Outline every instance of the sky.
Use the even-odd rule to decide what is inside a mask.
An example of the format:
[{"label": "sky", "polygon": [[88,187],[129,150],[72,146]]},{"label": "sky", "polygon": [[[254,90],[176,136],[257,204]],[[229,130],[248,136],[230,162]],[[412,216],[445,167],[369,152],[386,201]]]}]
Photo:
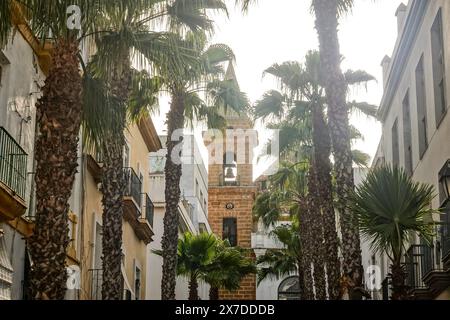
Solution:
[{"label": "sky", "polygon": [[[214,15],[213,18],[216,22],[216,29],[211,43],[225,43],[233,49],[236,56],[235,69],[241,90],[247,94],[252,103],[256,102],[267,90],[276,89],[276,83],[271,79],[262,77],[263,71],[272,64],[292,60],[301,61],[309,50],[318,48],[317,32],[314,28],[314,18],[310,11],[310,0],[261,0],[244,15],[234,5],[234,0],[227,0],[231,11],[229,17]],[[384,56],[392,54],[397,36],[397,21],[394,13],[402,0],[355,0],[355,7],[351,14],[344,16],[340,22],[340,35],[341,54],[345,57],[341,68],[355,70],[362,69],[376,77],[377,81],[369,84],[367,88],[363,87],[352,90],[350,100],[363,101],[379,106],[383,92],[382,70],[380,65]],[[364,141],[359,141],[353,146],[367,153],[373,157],[376,151],[381,133],[381,125],[363,115],[353,115],[351,121],[364,135]],[[168,106],[168,98],[161,98],[161,114],[155,120],[158,133],[164,133],[164,121]]]}]

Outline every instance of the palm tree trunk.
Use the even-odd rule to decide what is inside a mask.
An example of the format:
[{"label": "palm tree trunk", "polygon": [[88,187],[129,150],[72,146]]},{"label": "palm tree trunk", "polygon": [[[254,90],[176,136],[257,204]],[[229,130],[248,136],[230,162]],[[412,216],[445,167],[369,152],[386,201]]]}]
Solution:
[{"label": "palm tree trunk", "polygon": [[331,140],[327,123],[322,109],[318,107],[314,107],[312,111],[313,125],[314,165],[316,169],[317,185],[317,196],[320,201],[320,208],[322,212],[324,232],[324,254],[326,266],[329,299],[334,300],[338,299],[340,290],[340,261],[338,257],[338,236],[336,228],[336,220],[333,199],[333,191],[331,171],[332,169],[330,160],[331,150]]},{"label": "palm tree trunk", "polygon": [[110,137],[104,144],[103,151],[102,186],[101,184],[103,211],[102,219],[103,223],[102,248],[102,267],[103,271],[102,286],[102,300],[120,300],[122,295],[121,287],[122,239],[123,198],[125,185],[125,180],[123,168],[123,145],[116,142],[114,137]]},{"label": "palm tree trunk", "polygon": [[161,284],[162,300],[174,300],[175,296],[177,257],[178,231],[178,206],[180,199],[180,181],[182,173],[182,169],[181,164],[174,163],[171,156],[174,149],[180,142],[171,140],[174,130],[183,128],[184,122],[184,99],[183,95],[178,95],[174,94],[172,98],[171,108],[167,116],[168,133],[167,142],[167,152],[165,168],[165,177],[166,181],[165,192],[166,209],[164,219],[164,231],[162,240],[163,260],[162,272],[163,271]]},{"label": "palm tree trunk", "polygon": [[307,208],[307,204],[299,203],[300,207],[298,211],[298,216],[300,223],[299,234],[300,232],[300,244],[302,252],[300,264],[303,275],[304,290],[302,293],[302,300],[314,300],[313,284],[311,263],[312,259],[312,255],[311,246],[312,245],[309,218],[308,220],[309,213]]},{"label": "palm tree trunk", "polygon": [[69,202],[78,164],[78,140],[81,121],[81,110],[82,80],[79,69],[78,50],[79,43],[60,39],[56,43],[53,55],[52,65],[43,90],[43,95],[36,105],[37,109],[38,133],[35,149],[36,169],[36,222],[34,232],[29,243],[29,247],[32,259],[34,263],[31,273],[31,285],[34,299],[63,299],[65,295],[67,278],[66,263],[66,249],[70,241],[68,221]]},{"label": "palm tree trunk", "polygon": [[189,284],[189,300],[195,300],[193,301],[199,300],[198,291],[198,284],[197,279],[194,274],[191,274],[191,276]]},{"label": "palm tree trunk", "polygon": [[337,0],[315,0],[313,3],[316,16],[316,27],[319,37],[322,71],[324,75],[325,85],[328,101],[328,113],[335,163],[338,200],[338,208],[340,215],[340,220],[342,239],[343,269],[346,276],[352,279],[353,287],[349,288],[351,299],[360,299],[361,295],[359,293],[362,287],[363,268],[362,263],[358,222],[356,217],[348,210],[349,197],[354,187],[351,146],[350,141],[348,111],[348,107],[346,103],[347,85],[340,66],[341,58],[338,36],[338,17]]},{"label": "palm tree trunk", "polygon": [[311,164],[308,177],[308,200],[309,222],[311,229],[311,243],[312,245],[310,249],[312,253],[313,272],[315,295],[316,300],[326,300],[327,296],[326,291],[326,285],[324,255],[323,218],[320,209],[320,199],[318,199],[317,181],[315,168]]},{"label": "palm tree trunk", "polygon": [[[304,300],[304,296],[306,291],[305,280],[305,273],[302,266],[302,260],[303,259],[299,258],[297,263],[298,269],[299,286],[300,294],[300,300]],[[300,258],[302,255],[302,253],[300,253]]]},{"label": "palm tree trunk", "polygon": [[404,300],[408,299],[408,289],[406,285],[405,284],[406,277],[405,276],[405,271],[403,267],[400,262],[393,262],[391,266],[392,286],[392,300]]},{"label": "palm tree trunk", "polygon": [[126,184],[123,167],[123,153],[125,141],[124,132],[126,125],[126,106],[130,92],[131,78],[131,69],[128,50],[124,50],[120,55],[116,65],[112,66],[109,83],[111,94],[118,102],[119,110],[111,110],[117,114],[117,120],[116,127],[111,130],[104,139],[102,147],[103,160],[102,177],[102,184],[101,189],[102,193],[103,215],[102,260],[103,275],[102,282],[102,298],[105,300],[120,300],[122,297],[121,284],[122,245],[123,201]]},{"label": "palm tree trunk", "polygon": [[211,286],[210,289],[209,293],[209,297],[211,301],[215,301],[219,300],[219,288],[217,287]]}]

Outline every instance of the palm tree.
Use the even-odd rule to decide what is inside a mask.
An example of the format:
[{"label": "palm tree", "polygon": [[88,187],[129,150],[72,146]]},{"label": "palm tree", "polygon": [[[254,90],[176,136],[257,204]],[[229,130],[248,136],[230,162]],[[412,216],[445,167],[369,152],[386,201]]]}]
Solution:
[{"label": "palm tree", "polygon": [[[124,132],[127,122],[126,106],[129,100],[133,82],[133,75],[143,75],[132,68],[132,60],[141,68],[149,64],[154,68],[169,63],[180,65],[190,53],[178,46],[180,42],[177,34],[170,31],[154,31],[151,27],[166,20],[174,32],[183,27],[195,30],[211,29],[210,21],[202,12],[206,9],[226,9],[221,1],[196,1],[186,2],[178,0],[162,2],[158,1],[141,0],[128,2],[123,6],[113,6],[104,11],[103,16],[96,21],[95,39],[98,51],[89,68],[94,77],[102,79],[106,84],[110,105],[115,104],[115,109],[110,106],[107,117],[116,121],[97,119],[104,118],[105,114],[96,112],[90,117],[97,117],[96,121],[89,120],[88,124],[96,123],[97,127],[89,128],[87,133],[96,141],[103,157],[102,191],[103,215],[103,272],[102,293],[103,299],[120,299],[121,295],[119,279],[121,275],[120,266],[121,257],[123,198],[126,183],[123,168],[123,152],[125,143]],[[147,106],[136,106],[139,115],[139,108],[143,109]],[[158,88],[158,83],[150,87]],[[166,59],[169,55],[172,59]]]},{"label": "palm tree", "polygon": [[[320,72],[320,57],[318,52],[312,50],[306,55],[304,65],[294,62],[287,62],[273,65],[264,72],[270,74],[279,79],[284,94],[274,90],[270,91],[257,103],[255,113],[256,117],[281,119],[282,123],[276,126],[281,129],[280,138],[285,138],[281,148],[291,150],[305,144],[301,140],[309,141],[311,164],[309,179],[309,189],[314,191],[310,192],[309,205],[310,210],[314,210],[310,216],[315,217],[312,221],[313,235],[320,237],[313,243],[322,243],[320,235],[324,236],[324,246],[313,256],[318,266],[324,263],[320,261],[326,258],[329,299],[338,299],[340,283],[340,262],[338,258],[338,241],[334,206],[330,156],[331,152],[331,141],[328,124],[325,116],[326,98],[324,94],[323,84]],[[354,71],[348,70],[346,74],[346,82],[350,85],[356,85],[375,79],[364,71]],[[352,102],[352,108],[372,116],[375,114],[376,107],[369,104]],[[324,276],[322,276],[322,268],[316,268],[317,273],[317,283],[324,283]],[[325,298],[325,286],[321,285],[317,291],[319,297]],[[364,156],[361,152],[355,150],[355,155]]]},{"label": "palm tree", "polygon": [[366,179],[356,190],[352,198],[351,208],[358,218],[361,232],[372,243],[372,247],[377,251],[386,254],[391,261],[391,273],[393,289],[392,300],[402,300],[408,297],[407,287],[405,283],[405,272],[402,261],[408,241],[416,234],[430,243],[432,238],[433,230],[432,224],[426,221],[432,221],[431,216],[435,211],[430,206],[434,196],[433,186],[415,182],[401,169],[384,166],[376,168],[369,173]]},{"label": "palm tree", "polygon": [[[244,256],[243,251],[236,247],[231,247],[227,241],[222,241],[212,234],[204,233],[195,235],[188,232],[183,235],[183,238],[178,240],[177,251],[178,262],[177,265],[177,275],[182,276],[187,278],[189,282],[189,300],[199,300],[198,289],[198,281],[205,281],[211,285],[210,296],[216,299],[216,294],[220,288],[235,290],[239,288],[240,282],[245,275],[255,272],[255,267],[252,261]],[[156,250],[152,252],[163,256],[163,250]]]},{"label": "palm tree", "polygon": [[314,237],[311,225],[310,212],[308,209],[308,182],[307,176],[309,169],[309,161],[304,161],[294,164],[288,163],[284,163],[278,172],[270,178],[270,187],[269,191],[260,195],[256,200],[253,210],[255,217],[262,220],[264,224],[267,228],[275,224],[283,213],[289,213],[294,221],[297,220],[299,224],[298,230],[299,234],[300,247],[302,251],[299,262],[300,266],[299,271],[300,283],[303,284],[302,298],[306,300],[314,300],[314,288],[312,268],[312,262],[315,251],[313,250],[314,242]]},{"label": "palm tree", "polygon": [[[185,43],[199,58],[191,64],[187,63],[180,67],[169,64],[160,70],[161,77],[172,99],[170,109],[167,115],[168,138],[167,143],[167,158],[165,169],[166,186],[165,191],[166,210],[164,218],[164,233],[162,241],[163,257],[162,299],[170,300],[175,298],[176,270],[176,246],[178,238],[178,205],[180,198],[180,189],[179,184],[182,173],[181,164],[178,159],[181,142],[173,134],[182,134],[181,130],[184,126],[186,120],[191,126],[194,120],[207,120],[209,125],[213,124],[213,120],[223,126],[224,118],[219,113],[230,108],[239,113],[243,111],[248,105],[246,97],[238,90],[233,81],[222,81],[223,69],[220,64],[234,59],[234,54],[230,48],[222,44],[212,45],[206,48],[206,37],[200,34],[187,33]],[[202,99],[199,93],[203,93],[206,99]]]},{"label": "palm tree", "polygon": [[69,201],[78,164],[77,151],[82,109],[82,80],[79,65],[79,46],[81,39],[78,34],[80,30],[68,28],[68,20],[67,9],[71,6],[76,5],[83,14],[80,18],[81,30],[89,31],[104,7],[110,6],[111,2],[104,0],[58,0],[50,1],[28,0],[19,1],[7,0],[0,5],[1,18],[0,43],[4,44],[10,35],[13,24],[11,9],[21,13],[25,23],[30,23],[32,29],[40,39],[53,45],[52,61],[41,97],[36,104],[38,131],[35,144],[36,171],[35,175],[36,189],[36,219],[34,232],[29,242],[30,253],[34,263],[31,273],[31,284],[33,296],[38,299],[63,299],[66,291],[66,247],[70,243],[68,221]]},{"label": "palm tree", "polygon": [[199,300],[198,291],[198,282],[205,271],[205,268],[213,262],[215,257],[217,243],[217,239],[214,235],[205,233],[195,236],[190,233],[185,233],[182,240],[181,238],[178,242],[178,254],[177,275],[187,277],[189,281],[189,300]]},{"label": "palm tree", "polygon": [[338,200],[337,205],[340,215],[340,219],[342,239],[343,269],[345,277],[349,278],[354,285],[350,290],[350,299],[361,299],[363,272],[360,243],[360,238],[357,218],[348,209],[349,198],[354,188],[353,171],[353,162],[351,148],[347,98],[347,84],[341,68],[341,58],[338,35],[338,20],[340,15],[350,10],[354,4],[352,0],[312,0],[312,6],[316,19],[315,24],[319,39],[320,57],[324,82],[328,103],[328,116],[335,162],[336,180]]},{"label": "palm tree", "polygon": [[263,256],[258,257],[257,262],[258,265],[262,265],[258,272],[258,284],[267,278],[272,278],[278,280],[283,277],[288,276],[294,273],[298,273],[301,296],[302,298],[305,290],[304,277],[301,260],[302,258],[302,252],[300,242],[298,221],[297,221],[290,225],[280,226],[274,229],[270,234],[278,241],[280,242],[285,246],[281,249],[267,249]]},{"label": "palm tree", "polygon": [[204,281],[210,285],[210,292],[209,294],[210,300],[219,300],[219,295],[220,289],[231,291],[239,289],[242,279],[247,275],[256,273],[256,267],[252,259],[248,258],[244,250],[238,247],[232,247],[227,240],[223,241],[219,239],[214,260],[212,264],[208,266],[204,276]]}]

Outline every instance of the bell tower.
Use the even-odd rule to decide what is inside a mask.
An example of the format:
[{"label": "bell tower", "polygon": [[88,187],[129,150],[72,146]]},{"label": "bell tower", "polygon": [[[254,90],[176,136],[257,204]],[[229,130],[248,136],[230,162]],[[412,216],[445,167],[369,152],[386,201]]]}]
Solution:
[{"label": "bell tower", "polygon": [[[256,145],[257,137],[251,120],[245,115],[228,110],[224,115],[227,122],[227,131],[221,135],[204,137],[205,144],[209,151],[208,194],[208,219],[213,232],[222,239],[228,239],[231,245],[245,248],[251,258],[256,259],[251,244],[252,224],[252,210],[257,190],[256,186],[253,181],[253,149]],[[243,279],[239,290],[232,292],[221,290],[219,294],[220,299],[231,300],[256,300],[256,276],[252,275]],[[224,79],[234,81],[239,88],[232,62],[230,62]]]}]

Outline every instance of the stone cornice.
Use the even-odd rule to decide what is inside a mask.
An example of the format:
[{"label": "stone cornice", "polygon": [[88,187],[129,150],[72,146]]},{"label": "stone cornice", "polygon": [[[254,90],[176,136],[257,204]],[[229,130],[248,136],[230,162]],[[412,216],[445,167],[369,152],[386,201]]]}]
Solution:
[{"label": "stone cornice", "polygon": [[162,145],[150,116],[146,116],[148,117],[143,117],[138,123],[138,128],[143,138],[149,152],[156,152],[161,149],[162,149]]}]

